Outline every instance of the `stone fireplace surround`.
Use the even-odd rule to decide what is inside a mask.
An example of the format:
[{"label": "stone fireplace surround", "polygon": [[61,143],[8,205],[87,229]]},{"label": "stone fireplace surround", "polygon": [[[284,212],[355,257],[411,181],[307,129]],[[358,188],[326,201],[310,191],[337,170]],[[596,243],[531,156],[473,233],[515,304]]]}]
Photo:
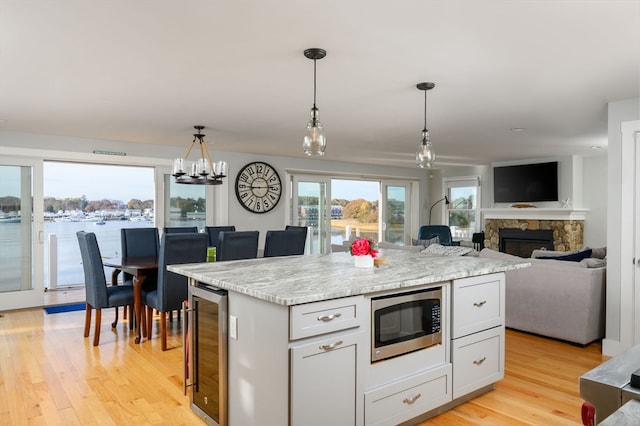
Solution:
[{"label": "stone fireplace surround", "polygon": [[584,228],[584,219],[588,210],[522,208],[508,208],[504,209],[483,209],[482,211],[485,221],[485,247],[499,251],[499,230],[504,229],[539,230],[553,230],[553,240],[554,250],[561,251],[576,251],[583,248]]}]

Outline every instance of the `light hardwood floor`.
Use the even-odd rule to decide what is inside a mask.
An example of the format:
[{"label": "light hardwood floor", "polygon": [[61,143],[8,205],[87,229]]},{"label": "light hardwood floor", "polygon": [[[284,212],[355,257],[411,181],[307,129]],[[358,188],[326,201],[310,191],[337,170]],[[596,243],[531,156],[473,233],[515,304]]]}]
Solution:
[{"label": "light hardwood floor", "polygon": [[[182,392],[182,358],[179,325],[176,321],[168,330],[169,351],[161,352],[158,335],[159,327],[154,323],[154,338],[136,346],[124,320],[112,331],[113,309],[104,310],[100,346],[92,347],[90,339],[83,339],[84,311],[46,315],[42,309],[0,312],[0,425],[205,425],[190,411],[188,399]],[[582,403],[578,388],[578,377],[605,360],[597,343],[584,348],[508,330],[506,340],[506,376],[492,391],[428,421],[421,425],[581,425],[580,408]]]}]

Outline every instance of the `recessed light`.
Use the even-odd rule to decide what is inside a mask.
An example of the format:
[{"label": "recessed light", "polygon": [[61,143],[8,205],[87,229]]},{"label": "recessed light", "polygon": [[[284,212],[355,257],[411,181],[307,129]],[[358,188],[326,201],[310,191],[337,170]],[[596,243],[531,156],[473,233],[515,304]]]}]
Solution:
[{"label": "recessed light", "polygon": [[525,128],[515,127],[511,128],[510,127],[510,131],[516,132],[520,132],[525,131]]}]

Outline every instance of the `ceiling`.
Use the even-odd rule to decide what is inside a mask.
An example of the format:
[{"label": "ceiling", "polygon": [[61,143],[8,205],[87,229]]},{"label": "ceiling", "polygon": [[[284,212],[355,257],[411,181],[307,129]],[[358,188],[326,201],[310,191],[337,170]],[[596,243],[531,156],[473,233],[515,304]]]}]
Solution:
[{"label": "ceiling", "polygon": [[424,93],[415,87],[418,82],[433,81],[436,88],[428,92],[427,123],[436,154],[436,165],[468,165],[556,156],[601,154],[607,151],[607,102],[639,97],[640,67],[640,0],[535,1],[491,0],[404,0],[395,2],[376,0],[187,0],[120,0],[100,1],[0,0],[0,130],[188,147],[194,124],[203,124],[211,150],[304,157],[301,146],[313,99],[313,62],[302,55],[305,48],[316,47],[327,49],[327,57],[317,62],[317,103],[328,141],[325,159],[413,167],[424,119]]}]

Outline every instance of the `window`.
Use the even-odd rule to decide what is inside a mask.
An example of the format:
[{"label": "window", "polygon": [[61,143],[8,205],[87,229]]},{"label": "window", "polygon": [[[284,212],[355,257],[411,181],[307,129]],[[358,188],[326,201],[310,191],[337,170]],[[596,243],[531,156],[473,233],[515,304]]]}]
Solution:
[{"label": "window", "polygon": [[471,240],[473,233],[479,232],[480,223],[479,222],[480,215],[479,211],[480,199],[480,180],[478,176],[474,177],[444,178],[445,190],[450,201],[447,218],[454,239]]},{"label": "window", "polygon": [[385,241],[401,245],[410,242],[412,217],[417,217],[417,213],[410,203],[413,185],[412,181],[380,179],[376,177],[353,179],[348,176],[334,177],[319,175],[291,174],[292,194],[290,217],[291,224],[309,227],[311,238],[310,253],[327,253],[332,245],[342,245],[343,241],[358,237],[370,238],[376,241]]}]

